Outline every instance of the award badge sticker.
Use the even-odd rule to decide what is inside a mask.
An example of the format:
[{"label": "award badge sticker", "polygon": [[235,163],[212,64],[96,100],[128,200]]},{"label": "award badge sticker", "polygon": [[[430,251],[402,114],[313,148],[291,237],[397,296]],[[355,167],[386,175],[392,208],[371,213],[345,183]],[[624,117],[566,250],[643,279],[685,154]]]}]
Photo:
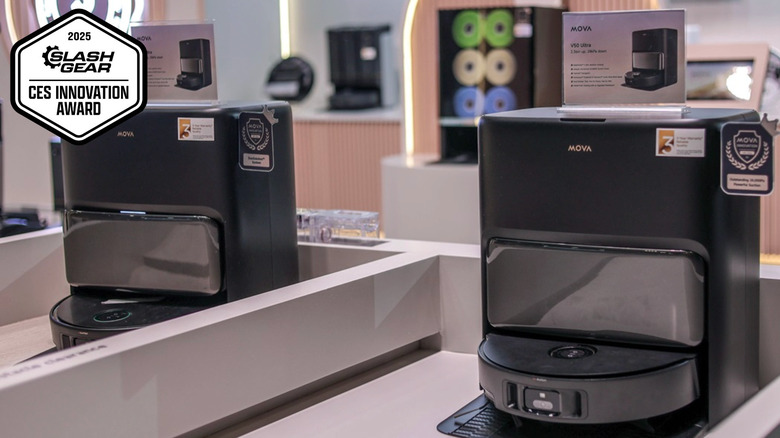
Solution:
[{"label": "award badge sticker", "polygon": [[274,111],[266,106],[261,113],[242,112],[239,117],[240,134],[239,145],[239,165],[241,169],[248,171],[254,171],[271,172],[274,167],[274,152],[273,125],[277,124],[280,120],[274,116]]},{"label": "award badge sticker", "polygon": [[770,194],[773,189],[774,176],[773,139],[778,133],[778,120],[768,121],[765,113],[761,122],[734,122],[725,124],[721,131],[721,190],[730,195],[755,196],[765,196]]},{"label": "award badge sticker", "polygon": [[146,104],[146,50],[143,44],[92,14],[79,8],[65,14],[15,43],[11,52],[11,104],[17,112],[55,134],[72,143],[82,144],[143,110]]}]

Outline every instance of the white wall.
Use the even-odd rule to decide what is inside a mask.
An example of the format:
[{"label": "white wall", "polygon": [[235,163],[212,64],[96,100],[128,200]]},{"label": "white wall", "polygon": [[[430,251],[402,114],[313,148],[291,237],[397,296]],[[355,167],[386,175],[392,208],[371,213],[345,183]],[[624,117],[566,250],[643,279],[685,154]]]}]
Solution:
[{"label": "white wall", "polygon": [[279,4],[277,0],[205,0],[204,18],[214,20],[218,92],[220,101],[239,100],[268,100],[264,89],[269,71],[280,59]]},{"label": "white wall", "polygon": [[0,97],[3,101],[2,112],[3,145],[2,152],[2,201],[5,206],[17,206],[21,204],[42,208],[51,209],[52,203],[49,148],[48,144],[52,134],[17,113],[10,104],[10,62],[9,53],[4,50],[0,55]]}]

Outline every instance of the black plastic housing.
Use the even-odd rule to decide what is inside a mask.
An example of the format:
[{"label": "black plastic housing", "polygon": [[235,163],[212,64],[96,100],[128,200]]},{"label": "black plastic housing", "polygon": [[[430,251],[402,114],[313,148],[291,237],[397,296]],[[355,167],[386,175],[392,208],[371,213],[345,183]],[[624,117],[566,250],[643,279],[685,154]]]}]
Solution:
[{"label": "black plastic housing", "polygon": [[[289,285],[298,280],[298,264],[291,107],[283,101],[201,107],[149,106],[141,113],[84,145],[62,144],[65,209],[64,244],[66,271],[72,294],[51,311],[56,344],[60,326],[105,332],[121,331],[159,321],[157,305],[161,296],[169,309],[162,313],[174,316]],[[96,314],[123,308],[113,298],[133,304],[132,316],[118,321],[94,321],[85,326],[65,317],[81,311],[64,307],[95,306]],[[270,167],[262,167],[247,161],[245,148],[252,136],[259,142],[252,154],[260,154],[261,137],[267,140],[261,153],[270,157]],[[203,132],[184,133],[181,129],[194,129],[200,122]]]},{"label": "black plastic housing", "polygon": [[[709,423],[716,424],[757,391],[758,288],[759,280],[759,199],[727,195],[720,190],[720,128],[729,121],[759,121],[754,110],[694,109],[679,118],[659,119],[614,118],[610,119],[567,119],[554,108],[538,108],[484,116],[481,120],[479,160],[483,307],[483,327],[486,338],[480,350],[480,383],[497,408],[517,416],[550,422],[573,423],[606,423],[635,420],[670,412],[695,399]],[[662,340],[656,341],[589,330],[563,332],[552,327],[495,327],[487,317],[491,291],[488,284],[490,247],[497,241],[537,245],[565,245],[575,250],[616,250],[683,251],[704,263],[703,336],[686,345]],[[598,377],[601,385],[591,386],[594,379],[573,374],[566,377],[564,359],[557,370],[532,368],[523,361],[503,361],[500,355],[484,353],[507,347],[513,338],[533,343],[552,342],[559,346],[580,346],[597,351],[591,355],[576,351],[586,361],[610,360],[597,352],[605,348],[639,349],[660,355],[679,354],[681,358],[669,360],[666,366],[649,370],[616,370]],[[566,416],[511,407],[507,385],[528,385],[531,378],[542,391],[548,378],[557,390],[594,390],[628,380],[635,383],[622,387],[623,394],[608,403],[594,400],[595,392],[588,395],[587,415]],[[657,156],[659,129],[697,129],[705,135],[704,157]],[[669,397],[650,396],[649,388],[661,388]],[[666,369],[668,377],[657,380],[658,372]],[[518,291],[517,302],[528,298]],[[515,275],[503,268],[504,275]],[[561,274],[568,268],[560,265]],[[679,373],[684,362],[684,374]]]}]

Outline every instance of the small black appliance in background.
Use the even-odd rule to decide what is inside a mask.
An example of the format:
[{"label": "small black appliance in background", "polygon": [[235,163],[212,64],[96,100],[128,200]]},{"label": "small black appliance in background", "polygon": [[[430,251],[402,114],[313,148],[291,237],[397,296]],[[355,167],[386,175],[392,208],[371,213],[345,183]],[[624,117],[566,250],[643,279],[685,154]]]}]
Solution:
[{"label": "small black appliance in background", "polygon": [[184,89],[193,90],[198,90],[212,84],[212,79],[210,44],[209,39],[200,39],[183,40],[179,42],[181,72],[176,78],[176,86]]},{"label": "small black appliance in background", "polygon": [[272,99],[296,102],[301,101],[307,97],[313,86],[315,77],[313,69],[309,63],[299,57],[289,57],[282,60],[272,68],[266,83],[266,91]]},{"label": "small black appliance in background", "polygon": [[131,330],[291,284],[298,280],[297,236],[293,157],[292,117],[289,105],[279,102],[201,107],[147,107],[144,111],[82,146],[62,142],[65,211],[63,223],[65,266],[71,294],[53,307],[50,316],[54,344],[60,349]]},{"label": "small black appliance in background", "polygon": [[334,86],[334,93],[329,99],[330,109],[337,110],[363,109],[392,106],[397,100],[397,81],[392,62],[392,47],[389,25],[373,26],[341,27],[327,30],[330,61],[330,79]]},{"label": "small black appliance in background", "polygon": [[650,91],[675,84],[677,80],[678,37],[676,29],[659,28],[636,31],[632,32],[632,70],[625,74],[625,86]]}]

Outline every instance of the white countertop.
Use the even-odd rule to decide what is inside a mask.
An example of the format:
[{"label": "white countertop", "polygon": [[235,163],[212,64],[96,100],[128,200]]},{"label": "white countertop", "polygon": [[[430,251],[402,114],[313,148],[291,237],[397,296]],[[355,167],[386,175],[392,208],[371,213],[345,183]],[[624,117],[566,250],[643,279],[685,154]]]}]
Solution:
[{"label": "white countertop", "polygon": [[0,327],[0,368],[13,365],[54,348],[48,315],[42,315]]},{"label": "white countertop", "polygon": [[246,438],[310,437],[329,438],[388,437],[442,438],[446,436],[435,429],[437,425],[481,394],[478,384],[477,355],[446,352],[438,352],[322,402],[249,432],[242,436]]}]

